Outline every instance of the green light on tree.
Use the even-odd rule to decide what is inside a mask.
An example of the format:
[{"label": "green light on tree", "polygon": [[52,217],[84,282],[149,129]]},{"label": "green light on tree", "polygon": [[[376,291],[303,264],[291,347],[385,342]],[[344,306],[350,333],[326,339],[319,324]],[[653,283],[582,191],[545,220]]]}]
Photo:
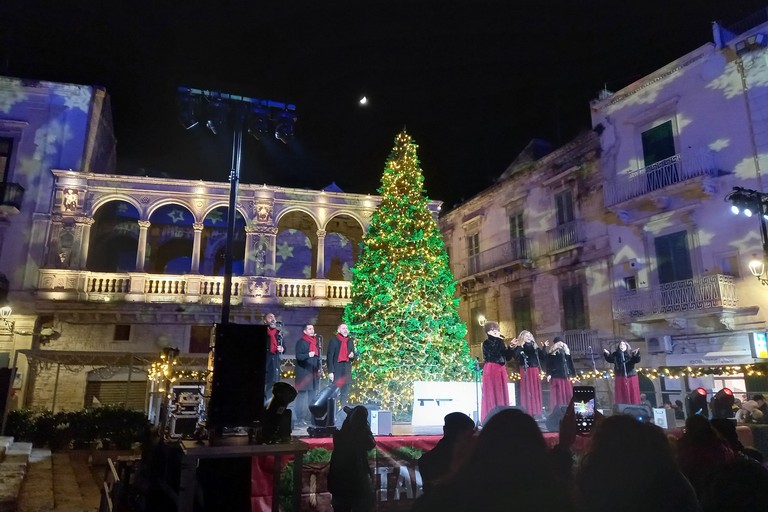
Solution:
[{"label": "green light on tree", "polygon": [[344,318],[355,337],[360,358],[356,366],[355,388],[350,398],[357,403],[376,402],[399,418],[410,416],[412,407],[414,381],[470,381],[472,363],[465,338],[466,326],[458,316],[458,299],[454,297],[455,285],[442,239],[423,189],[424,180],[417,155],[417,146],[404,130],[396,136],[394,148],[387,161],[379,190],[382,200],[373,215],[362,245],[361,255],[353,270],[351,303],[345,309]]}]

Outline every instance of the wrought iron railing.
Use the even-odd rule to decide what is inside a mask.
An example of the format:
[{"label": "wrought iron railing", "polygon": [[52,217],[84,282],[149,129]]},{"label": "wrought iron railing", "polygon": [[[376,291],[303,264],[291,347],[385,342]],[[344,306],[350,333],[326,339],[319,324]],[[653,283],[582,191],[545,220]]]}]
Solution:
[{"label": "wrought iron railing", "polygon": [[583,241],[581,223],[578,221],[573,221],[559,225],[553,229],[548,231],[549,245],[549,251],[553,252],[562,250],[572,246],[577,245]]},{"label": "wrought iron railing", "polygon": [[735,308],[738,304],[734,280],[732,276],[717,274],[708,276],[702,276],[646,288],[642,288],[615,294],[613,298],[613,315],[615,319],[625,320],[672,313],[720,308]]},{"label": "wrought iron railing", "polygon": [[531,248],[532,244],[530,239],[525,237],[518,237],[498,246],[482,251],[475,255],[468,257],[459,265],[457,278],[465,277],[520,261],[531,259]]},{"label": "wrought iron railing", "polygon": [[715,167],[711,153],[678,154],[622,176],[618,176],[607,182],[604,188],[604,199],[607,206],[613,205],[669,186],[675,183],[714,173]]},{"label": "wrought iron railing", "polygon": [[0,206],[8,206],[20,211],[24,194],[24,188],[20,185],[16,183],[2,182],[4,183],[0,183]]},{"label": "wrought iron railing", "polygon": [[599,355],[602,350],[602,343],[598,335],[598,330],[583,329],[581,330],[570,330],[557,333],[549,333],[537,334],[537,340],[541,340],[548,339],[551,343],[555,336],[561,337],[569,348],[572,356],[577,357],[589,356],[591,354]]}]

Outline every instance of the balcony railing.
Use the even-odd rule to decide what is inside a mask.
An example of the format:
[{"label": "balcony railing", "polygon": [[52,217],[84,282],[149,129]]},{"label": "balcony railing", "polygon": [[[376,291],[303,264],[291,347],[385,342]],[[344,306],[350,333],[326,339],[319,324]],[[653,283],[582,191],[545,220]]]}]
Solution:
[{"label": "balcony railing", "polygon": [[738,303],[734,281],[732,276],[718,274],[716,275],[696,277],[691,279],[623,292],[615,295],[613,299],[613,315],[615,319],[628,320],[672,313],[678,313],[737,307]]},{"label": "balcony railing", "polygon": [[[39,274],[38,294],[41,298],[91,301],[166,302],[217,304],[223,300],[224,276],[181,275],[167,275],[140,273],[115,273],[78,270],[40,269]],[[323,279],[295,279],[254,276],[232,276],[231,300],[233,304],[262,302],[270,300],[298,305],[314,305],[345,306],[351,298],[349,281],[334,281]]]},{"label": "balcony railing", "polygon": [[554,229],[548,231],[549,245],[549,252],[553,252],[560,251],[572,246],[577,245],[583,241],[582,227],[580,221],[572,221],[567,223],[559,225]]},{"label": "balcony railing", "polygon": [[20,185],[16,183],[11,183],[5,182],[0,184],[0,206],[3,210],[20,211],[24,194],[24,188]]},{"label": "balcony railing", "polygon": [[693,154],[678,154],[633,172],[627,175],[618,177],[607,182],[604,189],[604,197],[607,207],[669,186],[673,184],[701,176],[713,174],[715,167],[711,153],[695,153]]},{"label": "balcony railing", "polygon": [[537,334],[537,340],[549,339],[550,343],[555,336],[561,336],[568,347],[573,357],[586,357],[593,353],[597,358],[602,351],[602,343],[598,336],[598,330],[582,329],[584,330],[570,330],[557,333],[541,334]]},{"label": "balcony railing", "polygon": [[530,238],[520,237],[514,238],[509,242],[503,244],[481,252],[476,255],[466,258],[461,264],[456,277],[459,278],[465,277],[520,261],[531,259],[531,242]]}]

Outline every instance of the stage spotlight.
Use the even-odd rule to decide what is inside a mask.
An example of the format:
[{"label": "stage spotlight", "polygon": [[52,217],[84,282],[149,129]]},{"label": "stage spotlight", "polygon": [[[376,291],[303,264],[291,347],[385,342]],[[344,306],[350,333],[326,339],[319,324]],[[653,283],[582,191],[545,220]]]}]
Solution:
[{"label": "stage spotlight", "polygon": [[692,391],[686,398],[688,415],[700,414],[708,417],[707,393],[706,389],[700,387]]},{"label": "stage spotlight", "polygon": [[216,98],[210,100],[208,106],[208,118],[206,122],[206,126],[215,136],[222,131],[225,125],[229,107],[223,100]]},{"label": "stage spotlight", "polygon": [[740,212],[739,206],[733,205],[731,207],[731,212],[736,215],[738,215]]},{"label": "stage spotlight", "polygon": [[264,105],[254,104],[252,107],[247,119],[247,132],[257,140],[259,140],[263,134],[269,133],[270,129],[269,122],[269,111]]},{"label": "stage spotlight", "polygon": [[743,211],[743,212],[746,217],[750,217],[752,216],[752,212],[750,208],[745,208]]},{"label": "stage spotlight", "polygon": [[265,408],[262,434],[264,443],[274,443],[285,442],[290,440],[292,430],[291,427],[292,411],[287,406],[296,399],[297,393],[296,389],[289,384],[282,382],[278,382],[273,385],[272,390],[273,396]]},{"label": "stage spotlight", "polygon": [[732,391],[728,388],[723,388],[716,393],[713,398],[711,403],[712,415],[713,418],[732,418],[735,414],[733,407],[735,400]]},{"label": "stage spotlight", "polygon": [[184,129],[188,130],[196,126],[198,123],[196,110],[198,109],[198,102],[196,98],[187,94],[182,94],[177,98],[178,116],[179,121]]},{"label": "stage spotlight", "polygon": [[296,118],[294,113],[286,109],[279,112],[276,121],[275,133],[274,131],[275,138],[286,144],[294,133],[294,125]]}]

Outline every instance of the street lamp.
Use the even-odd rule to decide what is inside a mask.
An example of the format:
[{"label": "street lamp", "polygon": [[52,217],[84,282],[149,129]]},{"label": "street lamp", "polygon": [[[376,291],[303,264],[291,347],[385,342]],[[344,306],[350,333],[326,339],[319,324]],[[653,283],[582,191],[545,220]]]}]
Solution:
[{"label": "street lamp", "polygon": [[762,259],[756,259],[751,261],[748,265],[751,273],[764,285],[768,286],[768,280],[762,277],[765,272],[766,261],[768,261],[768,230],[766,226],[766,220],[768,220],[768,193],[761,192],[756,190],[739,187],[734,187],[732,192],[725,197],[725,200],[731,202],[731,211],[736,215],[742,213],[748,218],[756,215],[760,223],[760,231],[763,250],[763,254]]},{"label": "street lamp", "polygon": [[182,87],[178,87],[179,119],[185,129],[192,129],[200,123],[216,135],[222,132],[231,121],[233,129],[232,163],[229,178],[230,188],[228,208],[221,324],[229,323],[231,297],[232,267],[232,249],[234,238],[236,210],[242,152],[242,137],[245,129],[258,139],[258,134],[267,132],[270,120],[275,124],[274,137],[284,143],[293,135],[293,125],[296,120],[296,105],[269,100],[265,100],[215,91]]}]

